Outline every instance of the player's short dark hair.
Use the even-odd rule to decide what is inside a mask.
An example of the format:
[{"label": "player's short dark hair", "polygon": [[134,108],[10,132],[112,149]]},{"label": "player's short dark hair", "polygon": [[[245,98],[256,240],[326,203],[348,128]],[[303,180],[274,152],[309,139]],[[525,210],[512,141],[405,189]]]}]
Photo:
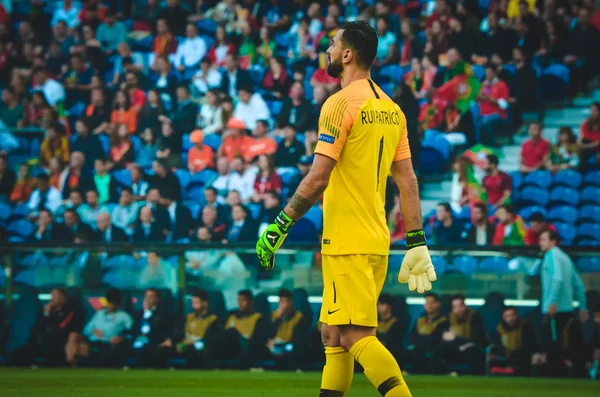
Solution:
[{"label": "player's short dark hair", "polygon": [[551,241],[558,243],[560,241],[560,237],[558,232],[554,230],[546,230],[542,233],[547,233],[550,240]]},{"label": "player's short dark hair", "polygon": [[394,303],[394,299],[392,295],[387,293],[382,293],[379,298],[378,301],[378,303],[391,306],[393,307]]},{"label": "player's short dark hair", "polygon": [[238,293],[238,297],[244,297],[249,300],[253,300],[253,296],[252,292],[248,289],[243,289],[245,290],[240,290]]},{"label": "player's short dark hair", "polygon": [[498,166],[499,162],[498,156],[494,154],[488,154],[487,157],[488,162],[493,165]]},{"label": "player's short dark hair", "polygon": [[193,298],[197,298],[201,300],[202,301],[208,302],[209,300],[209,296],[206,290],[196,290],[192,295]]},{"label": "player's short dark hair", "polygon": [[530,222],[536,222],[540,223],[545,222],[545,220],[544,216],[541,212],[537,211],[533,213],[530,218]]},{"label": "player's short dark hair", "polygon": [[431,292],[427,292],[426,294],[425,292],[424,298],[432,298],[437,302],[439,303],[440,301],[440,296],[435,293]]},{"label": "player's short dark hair", "polygon": [[518,312],[517,308],[515,306],[509,305],[511,306],[504,306],[503,311],[504,312],[509,311],[513,311]]},{"label": "player's short dark hair", "polygon": [[121,302],[122,297],[121,294],[120,290],[119,290],[115,288],[111,288],[107,290],[105,297],[108,302],[115,305],[119,305]]},{"label": "player's short dark hair", "polygon": [[503,209],[509,213],[510,214],[515,214],[515,208],[513,205],[509,204],[506,204],[499,206],[498,209]]},{"label": "player's short dark hair", "polygon": [[464,294],[457,294],[453,296],[452,295],[451,302],[452,302],[456,300],[460,300],[464,305],[466,298]]},{"label": "player's short dark hair", "polygon": [[283,298],[292,299],[292,294],[290,290],[285,288],[283,288],[279,290],[278,295],[280,299]]},{"label": "player's short dark hair", "polygon": [[362,69],[369,69],[374,61],[376,55],[378,44],[378,38],[375,30],[369,23],[362,21],[354,21],[350,22],[344,22],[339,28],[343,30],[342,37],[343,44],[353,50],[356,60],[357,65]]},{"label": "player's short dark hair", "polygon": [[474,208],[477,208],[479,209],[484,213],[482,214],[487,215],[488,211],[488,207],[485,203],[481,202],[479,202],[474,205]]}]

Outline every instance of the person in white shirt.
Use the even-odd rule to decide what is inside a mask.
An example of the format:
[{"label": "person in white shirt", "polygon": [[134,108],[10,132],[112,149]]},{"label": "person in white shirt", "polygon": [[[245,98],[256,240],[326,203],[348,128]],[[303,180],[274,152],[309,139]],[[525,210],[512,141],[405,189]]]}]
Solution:
[{"label": "person in white shirt", "polygon": [[122,187],[118,205],[113,208],[111,215],[112,223],[116,226],[122,229],[129,235],[133,234],[133,230],[137,216],[141,203],[133,201],[133,194],[130,187]]},{"label": "person in white shirt", "polygon": [[86,203],[80,205],[77,211],[80,217],[82,222],[87,224],[95,230],[97,229],[97,218],[100,213],[103,212],[103,207],[99,205],[98,192],[94,190],[90,190],[86,192]]},{"label": "person in white shirt", "polygon": [[154,252],[147,252],[147,266],[140,272],[138,289],[154,288],[163,289],[171,289],[174,293],[177,289],[177,279],[175,271],[168,262],[162,261],[159,255]]},{"label": "person in white shirt", "polygon": [[206,57],[201,59],[200,64],[200,70],[192,77],[192,81],[193,85],[197,90],[201,94],[206,94],[210,89],[219,88],[221,85],[222,79],[222,75],[215,67],[214,69],[210,58]]},{"label": "person in white shirt", "polygon": [[254,184],[256,177],[256,170],[247,166],[243,158],[241,157],[235,157],[231,163],[231,167],[232,171],[230,175],[229,186],[229,190],[235,190],[239,191],[242,201],[247,202],[254,194]]},{"label": "person in white shirt", "polygon": [[64,21],[71,30],[78,27],[80,23],[79,16],[81,9],[81,4],[72,2],[74,0],[62,0],[62,6],[54,11],[53,16],[51,23],[51,26],[55,26],[59,21]]},{"label": "person in white shirt", "polygon": [[270,120],[271,118],[269,108],[259,93],[253,93],[252,87],[248,86],[244,86],[239,89],[238,92],[239,101],[235,107],[234,114],[234,118],[242,120],[248,129],[253,130],[259,120]]},{"label": "person in white shirt", "polygon": [[30,216],[37,217],[39,211],[46,209],[53,213],[59,208],[62,202],[62,196],[60,192],[49,184],[49,176],[46,174],[40,174],[37,179],[37,189],[32,192],[28,203],[28,207],[30,211]]},{"label": "person in white shirt", "polygon": [[218,174],[217,179],[213,182],[211,186],[216,189],[220,197],[226,197],[228,193],[229,189],[230,181],[231,177],[230,170],[230,165],[228,159],[225,157],[219,157],[216,163],[216,167]]},{"label": "person in white shirt", "polygon": [[36,68],[33,72],[34,91],[41,91],[50,106],[54,107],[60,102],[64,101],[66,97],[65,90],[62,84],[57,81],[53,79],[49,78],[46,70],[42,68]]},{"label": "person in white shirt", "polygon": [[174,64],[179,71],[183,71],[187,68],[193,68],[197,67],[200,61],[205,57],[207,50],[204,40],[198,36],[198,31],[196,25],[189,22],[186,27],[186,38],[179,43],[174,58]]},{"label": "person in white shirt", "polygon": [[205,134],[212,134],[219,133],[223,128],[222,111],[219,100],[218,91],[211,89],[205,94],[206,102],[202,106],[199,115],[199,125]]}]

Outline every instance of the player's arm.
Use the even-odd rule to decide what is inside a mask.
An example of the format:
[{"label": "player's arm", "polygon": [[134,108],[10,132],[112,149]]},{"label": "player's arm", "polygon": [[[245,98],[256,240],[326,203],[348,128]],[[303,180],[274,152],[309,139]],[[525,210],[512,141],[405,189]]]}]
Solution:
[{"label": "player's arm", "polygon": [[422,218],[418,182],[412,164],[411,158],[407,158],[392,163],[391,172],[393,178],[398,186],[400,193],[401,206],[405,224],[406,231],[414,231],[422,228]]}]

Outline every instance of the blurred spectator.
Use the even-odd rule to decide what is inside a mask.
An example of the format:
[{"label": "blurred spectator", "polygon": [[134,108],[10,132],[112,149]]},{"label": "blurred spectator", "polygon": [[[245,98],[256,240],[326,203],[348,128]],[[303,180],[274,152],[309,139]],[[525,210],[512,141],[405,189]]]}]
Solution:
[{"label": "blurred spectator", "polygon": [[217,164],[216,168],[218,173],[217,179],[213,182],[211,186],[216,189],[219,196],[221,197],[225,197],[229,190],[229,185],[231,177],[229,161],[227,157],[218,157],[216,164]]},{"label": "blurred spectator", "polygon": [[217,191],[214,187],[210,186],[204,189],[205,202],[206,202],[205,206],[209,206],[214,207],[217,211],[219,218],[223,219],[224,213],[223,215],[224,208],[223,204],[219,201],[223,200],[221,196],[220,198]]},{"label": "blurred spectator", "polygon": [[[10,202],[17,204],[21,204],[29,201],[31,195],[34,189],[35,181],[31,174],[31,167],[26,163],[20,165],[15,184],[10,194]],[[0,157],[4,158],[4,156],[0,156]]]},{"label": "blurred spectator", "polygon": [[512,86],[510,88],[510,96],[516,100],[513,106],[513,113],[516,125],[519,125],[522,119],[521,113],[524,111],[533,111],[537,110],[539,102],[538,95],[536,70],[530,64],[520,48],[514,48],[513,53],[512,62],[516,68],[516,72]]},{"label": "blurred spectator", "polygon": [[277,56],[269,58],[268,63],[268,70],[262,81],[262,88],[267,91],[278,100],[282,100],[283,98],[287,97],[290,89],[291,79],[286,70],[285,61],[282,57]]},{"label": "blurred spectator", "polygon": [[298,366],[298,358],[305,355],[305,350],[308,346],[308,332],[310,325],[310,321],[304,317],[302,313],[293,306],[292,292],[286,289],[281,289],[278,294],[279,298],[278,307],[272,314],[272,332],[268,339],[266,346],[275,360],[277,369],[292,369]]},{"label": "blurred spectator", "polygon": [[52,158],[55,157],[59,158],[62,162],[67,163],[69,162],[69,157],[70,153],[69,148],[69,140],[65,135],[64,128],[59,124],[50,125],[46,130],[46,138],[42,141],[40,151],[40,164],[44,167],[48,167]]},{"label": "blurred spectator", "polygon": [[247,153],[248,149],[253,142],[252,138],[248,137],[245,132],[246,130],[246,125],[242,120],[235,118],[231,118],[226,125],[227,130],[223,135],[223,139],[217,153],[218,157],[226,156],[227,160],[232,161],[237,156],[243,156]]},{"label": "blurred spectator", "polygon": [[152,43],[152,50],[157,58],[171,54],[175,53],[177,48],[177,41],[175,37],[171,31],[171,27],[168,23],[166,19],[160,17],[156,22],[156,34]]},{"label": "blurred spectator", "polygon": [[586,92],[589,81],[594,72],[598,70],[599,60],[597,49],[597,44],[600,38],[600,34],[597,29],[591,23],[590,9],[585,7],[581,7],[578,12],[575,26],[570,33],[567,42],[565,56],[562,61],[568,66],[571,72],[572,80],[571,84],[575,92],[581,91]]},{"label": "blurred spectator", "polygon": [[93,232],[90,226],[86,224],[82,223],[79,215],[75,209],[71,208],[70,209],[66,209],[63,216],[64,220],[64,236],[59,239],[70,242],[79,243],[78,244],[91,241]]},{"label": "blurred spectator", "polygon": [[149,367],[161,367],[165,365],[170,351],[162,345],[170,338],[170,330],[171,324],[168,314],[168,309],[161,308],[161,297],[159,291],[155,288],[150,288],[145,291],[143,304],[143,308],[133,316],[134,320],[132,330],[131,349],[137,359],[138,365]]},{"label": "blurred spectator", "polygon": [[294,125],[286,124],[281,126],[283,130],[283,140],[279,143],[274,156],[274,164],[278,167],[295,167],[302,156],[304,155],[305,149],[304,145],[296,139],[296,129]]},{"label": "blurred spectator", "polygon": [[231,243],[233,244],[237,243],[252,242],[256,239],[257,231],[253,219],[249,216],[248,211],[243,205],[238,204],[231,207],[231,214],[232,222],[227,233],[224,243]]},{"label": "blurred spectator", "polygon": [[378,16],[376,23],[376,28],[378,37],[378,41],[376,59],[374,65],[378,67],[381,67],[389,65],[397,59],[397,39],[395,34],[390,29],[388,22],[387,15],[385,16]]},{"label": "blurred spectator", "polygon": [[84,156],[84,160],[83,171],[90,172],[95,168],[95,160],[99,158],[103,158],[105,154],[101,142],[97,135],[91,134],[87,125],[83,120],[76,120],[75,127],[77,134],[77,136],[71,146],[72,152],[81,152]]},{"label": "blurred spectator", "polygon": [[288,125],[295,126],[299,131],[303,132],[314,127],[316,125],[315,120],[316,116],[310,103],[310,102],[305,99],[305,92],[302,82],[294,82],[291,87],[290,91],[289,98],[283,97],[285,98],[282,109],[277,118],[277,128],[283,128]]},{"label": "blurred spectator", "polygon": [[39,211],[46,209],[52,212],[56,211],[61,204],[62,200],[60,192],[55,188],[50,186],[49,181],[49,175],[42,173],[37,176],[37,188],[32,192],[28,202],[28,207],[30,211],[30,216],[36,216]]},{"label": "blurred spectator", "polygon": [[[185,37],[178,45],[174,60],[174,64],[177,69],[182,72],[188,69],[197,68],[201,60],[205,57],[207,50],[204,40],[198,36],[198,31],[196,25],[192,23],[188,23],[185,27]],[[172,26],[182,26],[181,22],[180,22]]]},{"label": "blurred spectator", "polygon": [[538,246],[540,236],[544,231],[548,230],[553,231],[557,231],[555,227],[550,223],[547,222],[541,212],[534,212],[529,219],[530,225],[526,232],[524,240],[525,245],[531,245]]},{"label": "blurred spectator", "polygon": [[166,208],[169,218],[169,224],[168,232],[170,237],[170,241],[180,243],[187,243],[189,238],[192,233],[193,223],[193,219],[189,209],[186,206],[175,201],[171,197],[161,197],[161,205]]},{"label": "blurred spectator", "polygon": [[526,231],[526,226],[523,218],[515,213],[515,208],[511,205],[500,205],[496,211],[495,216],[498,221],[495,230],[493,240],[493,245],[500,246],[517,246],[524,245],[524,239]]},{"label": "blurred spectator", "polygon": [[559,360],[566,360],[569,375],[578,376],[583,375],[584,357],[586,349],[580,323],[574,319],[573,302],[575,298],[579,303],[579,321],[586,322],[589,318],[585,288],[574,264],[570,258],[559,246],[559,237],[557,232],[548,230],[540,234],[540,249],[544,253],[540,271],[542,292],[541,306],[544,317],[540,347],[540,353],[535,355],[532,360],[534,374],[538,374],[540,370],[546,369],[548,375],[557,375],[557,364]]},{"label": "blurred spectator", "polygon": [[34,358],[40,356],[44,357],[48,366],[58,366],[64,364],[65,360],[65,349],[69,336],[73,332],[80,332],[80,320],[70,304],[67,291],[60,288],[54,288],[51,292],[51,296],[49,302],[44,306],[43,315],[37,320],[30,333],[29,338],[26,344],[12,352],[11,359],[11,364],[16,365],[31,365]]},{"label": "blurred spectator", "polygon": [[62,161],[57,157],[53,157],[50,161],[48,167],[48,173],[49,177],[50,185],[55,188],[62,192],[61,179],[61,174],[64,168]]},{"label": "blurred spectator", "polygon": [[[136,73],[142,72],[144,69],[144,60],[141,54],[132,52],[130,47],[125,40],[115,44],[110,42],[111,49],[113,44],[114,44],[117,52],[115,55],[113,79],[111,84],[115,86],[119,86],[128,71]],[[115,51],[108,48],[104,47],[105,51]]]},{"label": "blurred spectator", "polygon": [[56,7],[53,13],[51,24],[54,27],[59,21],[63,21],[67,24],[68,28],[73,29],[78,27],[80,23],[79,16],[81,9],[81,5],[77,3],[72,0],[63,0],[58,3],[62,3],[62,5]]},{"label": "blurred spectator", "polygon": [[258,120],[255,127],[252,132],[253,138],[252,142],[248,147],[244,154],[245,160],[249,163],[254,162],[259,156],[268,155],[273,155],[277,149],[277,144],[276,140],[268,136],[269,129],[268,120]]},{"label": "blurred spectator", "polygon": [[4,125],[10,129],[20,128],[23,127],[24,119],[24,111],[22,106],[19,102],[13,87],[6,87],[2,92],[2,102],[0,106],[0,119],[4,124]]},{"label": "blurred spectator", "polygon": [[9,197],[10,197],[17,180],[15,172],[8,167],[8,163],[6,155],[0,155],[0,202],[5,201],[9,201]]},{"label": "blurred spectator", "polygon": [[503,308],[501,321],[497,326],[491,341],[495,346],[494,353],[502,355],[504,359],[502,365],[514,368],[517,375],[528,375],[532,356],[536,349],[536,340],[534,330],[532,325],[518,315],[517,307],[512,306],[507,306]]},{"label": "blurred spectator", "polygon": [[94,73],[93,69],[88,67],[85,63],[81,55],[77,54],[72,54],[70,57],[70,67],[62,77],[62,81],[66,90],[66,98],[65,105],[70,108],[75,106],[83,112],[85,108],[85,104],[89,102],[92,79]]},{"label": "blurred spectator", "polygon": [[[142,144],[138,151],[136,152],[135,161],[136,166],[140,168],[150,168],[152,164],[157,158],[157,153],[158,149],[155,140],[155,136],[151,128],[146,128],[142,134],[141,133]],[[161,129],[163,125],[159,125],[157,131]]]},{"label": "blurred spectator", "polygon": [[129,168],[131,174],[132,182],[131,187],[134,201],[141,201],[145,200],[147,193],[149,189],[149,183],[143,179],[143,174],[141,169],[137,164],[132,164]]},{"label": "blurred spectator", "polygon": [[225,330],[221,336],[220,343],[222,349],[222,353],[225,358],[240,358],[242,368],[248,368],[253,360],[263,349],[268,337],[269,328],[267,319],[260,313],[253,310],[254,298],[250,290],[241,290],[238,294],[238,309],[229,314],[225,322]]},{"label": "blurred spectator", "polygon": [[130,187],[124,187],[120,189],[120,197],[117,205],[111,211],[110,218],[115,226],[122,229],[129,235],[133,231],[139,210],[140,205],[138,202],[134,202],[134,198],[132,190]]},{"label": "blurred spectator", "polygon": [[474,374],[483,373],[484,363],[484,355],[482,350],[487,344],[483,320],[479,313],[467,307],[465,303],[465,298],[462,294],[452,298],[452,310],[449,316],[449,325],[448,330],[443,333],[442,338],[443,342],[441,348],[442,356],[437,358],[450,364],[462,363],[467,362],[469,373]]},{"label": "blurred spectator", "polygon": [[165,236],[161,227],[156,221],[151,208],[145,206],[140,209],[137,224],[135,227],[132,237],[133,242],[161,242],[165,240]]},{"label": "blurred spectator", "polygon": [[[223,75],[221,90],[230,95],[231,96],[235,96],[235,92],[232,93],[231,88],[237,84],[243,83],[241,80],[237,81],[239,77],[244,76],[244,73],[238,73],[238,59],[235,46],[231,43],[223,26],[218,26],[215,35],[215,40],[208,52],[208,56],[213,64],[220,68],[224,66],[226,70]],[[249,82],[251,81],[248,73],[244,70],[245,74],[244,81],[246,76]],[[237,91],[237,87],[233,88]]]},{"label": "blurred spectator", "polygon": [[144,91],[139,87],[139,80],[136,72],[132,71],[127,71],[125,75],[125,81],[120,87],[122,91],[129,95],[131,107],[133,107],[138,114],[146,103],[146,95]]},{"label": "blurred spectator", "polygon": [[542,137],[542,125],[538,122],[534,122],[529,125],[529,133],[530,139],[526,140],[521,146],[520,172],[527,173],[545,168],[545,167],[550,155],[550,143]]},{"label": "blurred spectator", "polygon": [[273,31],[267,27],[265,26],[260,28],[258,40],[257,52],[257,56],[256,63],[262,66],[268,66],[271,59],[275,53],[276,47]]},{"label": "blurred spectator", "polygon": [[102,205],[109,202],[113,203],[118,201],[118,185],[114,177],[109,174],[107,161],[100,158],[95,160],[94,166],[95,168],[95,173],[93,177],[93,183],[94,189],[98,194],[98,203]]},{"label": "blurred spectator", "polygon": [[77,212],[78,216],[80,216],[78,212],[79,208],[83,203],[83,198],[81,192],[78,190],[74,190],[70,192],[70,193],[67,199],[63,201],[61,206],[54,212],[57,217],[63,217],[63,216],[67,210],[71,209]]},{"label": "blurred spectator", "polygon": [[555,172],[566,169],[577,169],[580,163],[579,158],[579,149],[577,145],[577,139],[571,128],[566,126],[564,126],[559,128],[558,141],[552,148],[546,166],[550,171]]},{"label": "blurred spectator", "polygon": [[499,160],[496,155],[491,154],[487,156],[483,169],[486,171],[486,175],[483,179],[482,184],[487,196],[488,202],[497,208],[502,205],[505,204],[510,197],[512,192],[512,178],[506,173],[498,169]]},{"label": "blurred spectator", "polygon": [[254,194],[254,184],[256,180],[257,174],[253,168],[249,167],[241,156],[236,156],[231,162],[231,172],[229,180],[228,189],[229,191],[236,190],[240,193],[241,198],[243,202],[246,202],[252,198]]},{"label": "blurred spectator", "polygon": [[112,171],[126,168],[134,161],[134,150],[132,142],[125,125],[121,124],[119,127],[111,132],[110,141],[109,159],[110,161],[107,165]]},{"label": "blurred spectator", "polygon": [[275,191],[271,190],[266,192],[264,196],[264,200],[263,205],[259,214],[257,218],[259,225],[259,233],[261,233],[265,227],[273,221],[282,209],[280,195]]},{"label": "blurred spectator", "polygon": [[237,98],[238,92],[242,87],[252,86],[253,82],[248,71],[238,68],[238,59],[236,55],[232,54],[228,54],[225,58],[225,70],[222,75],[220,90],[233,98]]},{"label": "blurred spectator", "polygon": [[170,110],[175,99],[175,94],[178,83],[178,78],[172,68],[171,64],[166,56],[157,56],[155,63],[155,72],[152,76],[152,81],[153,87],[159,94],[161,98]]},{"label": "blurred spectator", "polygon": [[480,246],[488,246],[492,244],[495,232],[495,225],[488,220],[488,206],[484,203],[480,202],[475,204],[471,207],[471,226],[467,231],[465,241],[466,243]]},{"label": "blurred spectator", "polygon": [[74,333],[70,335],[66,350],[66,360],[71,366],[75,367],[80,359],[95,366],[106,367],[122,366],[124,357],[124,347],[133,325],[133,320],[130,315],[119,307],[121,303],[121,293],[118,289],[112,288],[105,293],[106,306],[96,311],[83,330],[82,334]]},{"label": "blurred spectator", "polygon": [[178,168],[181,164],[181,156],[180,156],[182,145],[181,135],[175,131],[173,125],[169,122],[162,122],[161,131],[156,140],[156,160],[152,163],[161,162],[165,167],[172,168]]},{"label": "blurred spectator", "polygon": [[244,86],[239,86],[238,92],[239,100],[235,106],[234,117],[242,121],[248,129],[253,130],[259,120],[268,120],[272,118],[268,107],[267,106],[260,93],[253,93],[252,85]]},{"label": "blurred spectator", "polygon": [[105,19],[106,15],[109,10],[106,6],[101,3],[101,0],[89,0],[82,9],[79,14],[79,19],[81,23],[86,25],[93,26],[94,29],[97,29],[101,22]]},{"label": "blurred spectator", "polygon": [[49,105],[44,95],[41,91],[36,91],[31,94],[31,100],[26,106],[24,119],[23,126],[36,127],[40,127],[42,124],[44,113],[48,111]]},{"label": "blurred spectator", "polygon": [[[222,79],[222,75],[217,69],[213,68],[210,58],[206,57],[201,59],[200,64],[200,68],[196,74],[192,78],[192,84],[199,93],[203,95],[208,94],[209,91],[214,90],[213,93],[218,96],[216,89],[221,86]],[[211,99],[207,97],[207,102],[211,104]]]},{"label": "blurred spectator", "polygon": [[586,167],[590,164],[596,164],[600,163],[600,103],[597,102],[590,105],[590,117],[584,121],[580,128],[581,132],[578,138],[578,144],[581,150],[581,164]]},{"label": "blurred spectator", "polygon": [[397,193],[394,197],[394,206],[390,212],[388,216],[388,224],[390,231],[390,241],[392,245],[406,239],[405,238],[405,233],[406,233],[404,220],[401,205],[400,197]]},{"label": "blurred spectator", "polygon": [[449,29],[448,44],[451,48],[455,48],[461,55],[464,59],[470,59],[477,49],[478,41],[473,39],[477,33],[473,31],[467,26],[465,26],[465,19],[457,15],[455,15],[449,19]]},{"label": "blurred spectator", "polygon": [[110,120],[110,127],[114,129],[118,128],[121,124],[126,125],[129,134],[133,134],[137,131],[138,115],[135,107],[131,105],[131,99],[127,92],[121,90],[116,93]]},{"label": "blurred spectator", "polygon": [[440,203],[436,209],[436,214],[432,229],[432,236],[433,244],[440,245],[448,245],[460,242],[460,238],[462,230],[460,225],[456,219],[455,221],[451,206],[447,203]]},{"label": "blurred spectator", "polygon": [[[110,214],[106,212],[100,212],[97,216],[97,229],[92,238],[92,240],[96,242],[111,243],[124,243],[130,241],[124,229],[126,228],[121,228],[114,225],[113,222],[119,220],[114,218],[112,220]],[[113,215],[115,212],[113,210]]]},{"label": "blurred spectator", "polygon": [[300,159],[297,166],[300,172],[300,175],[301,179],[305,177],[309,172],[312,166],[312,165],[314,158],[313,156],[309,156],[303,155]]},{"label": "blurred spectator", "polygon": [[468,183],[469,175],[469,168],[473,164],[466,158],[462,156],[455,158],[452,164],[452,182],[450,195],[451,199],[450,203],[453,210],[459,212],[464,206],[468,205],[470,200]]},{"label": "blurred spectator", "polygon": [[196,173],[208,168],[214,168],[214,152],[212,148],[203,144],[204,138],[204,132],[201,130],[196,130],[191,133],[190,140],[194,145],[188,152],[188,168],[191,174]]},{"label": "blurred spectator", "polygon": [[477,98],[480,109],[481,121],[481,127],[485,135],[478,140],[482,143],[488,143],[493,145],[495,142],[495,137],[501,128],[505,127],[508,117],[507,110],[508,106],[509,92],[507,84],[497,77],[497,71],[491,63],[485,66],[486,77]]},{"label": "blurred spectator", "polygon": [[[196,124],[198,112],[198,108],[196,104],[190,100],[188,85],[179,85],[176,90],[176,98],[177,100],[173,107],[173,111],[168,121],[171,122],[176,135],[180,136],[183,134],[191,133]],[[164,116],[160,118],[163,122],[167,121]]]},{"label": "blurred spectator", "polygon": [[179,181],[173,172],[171,172],[163,161],[158,160],[153,163],[152,167],[154,174],[150,181],[150,188],[157,189],[162,197],[170,197],[175,201],[180,201],[180,186]]},{"label": "blurred spectator", "polygon": [[237,31],[239,32],[239,36],[238,40],[239,44],[238,53],[240,66],[244,69],[248,69],[251,65],[255,63],[257,55],[255,38],[251,28],[249,20],[241,20],[237,22]]},{"label": "blurred spectator", "polygon": [[377,334],[376,332],[377,337],[381,342],[392,354],[398,361],[402,356],[405,337],[405,328],[399,318],[394,315],[394,298],[389,294],[384,293],[379,296],[377,307],[378,319]]},{"label": "blurred spectator", "polygon": [[110,121],[110,111],[105,100],[105,95],[103,90],[99,88],[95,88],[91,90],[91,103],[87,107],[82,117],[82,122],[90,129],[93,134],[107,133],[108,126]]},{"label": "blurred spectator", "polygon": [[443,316],[440,312],[440,299],[438,295],[431,292],[425,293],[424,315],[418,318],[409,333],[407,350],[415,372],[420,373],[435,373],[439,371],[441,362],[435,362],[434,353],[439,352],[441,347],[442,337],[449,325],[447,317]]},{"label": "blurred spectator", "polygon": [[151,134],[160,130],[161,126],[160,116],[166,115],[166,110],[163,102],[157,91],[153,90],[148,90],[147,100],[139,112],[138,131],[142,134],[144,134],[148,128]]},{"label": "blurred spectator", "polygon": [[161,9],[159,13],[159,17],[166,20],[167,24],[172,28],[174,35],[179,36],[184,36],[186,33],[186,27],[183,21],[186,21],[189,15],[189,11],[182,7],[179,0],[167,0],[167,7]]},{"label": "blurred spectator", "polygon": [[226,226],[223,221],[219,220],[218,216],[217,209],[212,206],[205,206],[202,210],[201,216],[199,220],[200,228],[206,228],[208,233],[211,235],[211,242],[221,242],[225,238],[226,232]]},{"label": "blurred spectator", "polygon": [[160,204],[161,196],[158,189],[152,188],[148,190],[146,198],[146,202],[144,206],[148,207],[152,210],[152,214],[162,230],[167,229],[170,221],[168,212],[164,206]]},{"label": "blurred spectator", "polygon": [[147,264],[141,272],[139,278],[139,288],[144,289],[150,288],[165,289],[174,289],[175,287],[173,270],[168,262],[161,259],[161,257],[155,252],[147,252]]},{"label": "blurred spectator", "polygon": [[78,212],[82,221],[90,226],[94,229],[98,228],[96,223],[98,215],[103,211],[103,207],[100,206],[98,200],[98,192],[95,190],[88,190],[85,195],[87,201],[78,208]]},{"label": "blurred spectator", "polygon": [[222,132],[223,126],[223,121],[222,110],[220,105],[219,92],[212,88],[204,93],[206,101],[202,106],[198,118],[198,125],[203,127],[203,131],[207,134],[218,134]]},{"label": "blurred spectator", "polygon": [[47,208],[39,211],[38,217],[35,225],[36,227],[34,234],[29,237],[29,241],[35,241],[39,242],[46,241],[63,241],[64,239],[63,232],[64,234],[64,227],[59,223],[55,222],[52,214]]}]

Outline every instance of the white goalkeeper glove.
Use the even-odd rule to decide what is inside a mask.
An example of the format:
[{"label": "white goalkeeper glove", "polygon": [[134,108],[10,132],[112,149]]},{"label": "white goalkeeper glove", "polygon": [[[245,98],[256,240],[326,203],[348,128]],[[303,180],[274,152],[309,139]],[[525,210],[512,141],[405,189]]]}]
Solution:
[{"label": "white goalkeeper glove", "polygon": [[398,277],[399,283],[408,283],[409,290],[423,293],[432,289],[432,282],[436,281],[437,277],[426,243],[425,235],[423,230],[406,232],[406,240],[407,252],[402,262]]}]

